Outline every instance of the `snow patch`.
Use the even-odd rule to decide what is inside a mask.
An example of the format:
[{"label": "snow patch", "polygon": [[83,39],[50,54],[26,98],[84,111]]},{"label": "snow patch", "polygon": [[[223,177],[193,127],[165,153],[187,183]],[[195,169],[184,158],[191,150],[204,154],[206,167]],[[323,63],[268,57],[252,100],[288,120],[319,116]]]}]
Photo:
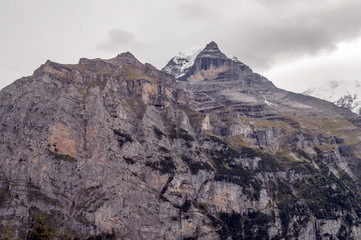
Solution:
[{"label": "snow patch", "polygon": [[341,107],[347,108],[355,113],[360,114],[361,106],[361,82],[356,80],[354,81],[331,81],[326,85],[318,87],[309,88],[309,89],[303,92],[303,94],[323,99],[331,102]]},{"label": "snow patch", "polygon": [[268,101],[264,99],[264,102],[269,106],[277,106],[277,105]]},{"label": "snow patch", "polygon": [[188,50],[179,53],[178,57],[180,57],[184,59],[182,62],[183,64],[181,65],[180,72],[183,73],[189,68],[192,67],[198,54],[200,53],[202,49],[199,49],[195,50]]},{"label": "snow patch", "polygon": [[180,52],[179,52],[177,56],[173,57],[166,67],[162,69],[162,70],[171,74],[177,78],[178,78],[184,75],[188,69],[192,67],[198,54],[203,50],[201,48],[193,49],[195,48],[191,49],[187,49]]}]

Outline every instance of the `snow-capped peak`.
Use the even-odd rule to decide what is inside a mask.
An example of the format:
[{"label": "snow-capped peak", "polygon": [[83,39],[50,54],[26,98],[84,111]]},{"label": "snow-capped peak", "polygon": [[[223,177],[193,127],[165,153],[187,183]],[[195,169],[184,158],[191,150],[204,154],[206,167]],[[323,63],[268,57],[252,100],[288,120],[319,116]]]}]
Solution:
[{"label": "snow-capped peak", "polygon": [[332,102],[337,105],[341,107],[347,108],[355,113],[360,114],[361,106],[361,81],[354,80],[356,81],[330,81],[328,84],[321,87],[316,87],[310,88],[303,93],[307,95],[323,99]]},{"label": "snow-capped peak", "polygon": [[202,50],[202,48],[190,48],[192,49],[187,49],[182,51],[178,53],[178,55],[172,58],[168,63],[162,70],[169,73],[175,77],[178,78],[182,76],[186,71],[188,69],[193,66],[195,60],[197,56]]}]

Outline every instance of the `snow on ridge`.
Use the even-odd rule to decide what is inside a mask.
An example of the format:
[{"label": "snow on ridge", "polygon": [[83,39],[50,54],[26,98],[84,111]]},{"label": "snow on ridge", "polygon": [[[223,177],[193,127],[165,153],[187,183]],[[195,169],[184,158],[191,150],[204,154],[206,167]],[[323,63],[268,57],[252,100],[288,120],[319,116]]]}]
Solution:
[{"label": "snow on ridge", "polygon": [[184,71],[191,67],[194,63],[197,56],[202,50],[203,49],[191,50],[193,49],[190,49],[180,52],[178,56],[181,57],[183,57],[185,60],[182,65],[180,69],[181,74],[184,74]]},{"label": "snow on ridge", "polygon": [[186,70],[187,70],[191,67],[192,67],[198,54],[202,51],[202,48],[189,48],[191,49],[187,49],[180,52],[176,56],[171,59],[171,64],[169,64],[162,70],[171,74],[177,78],[178,78],[185,74]]}]

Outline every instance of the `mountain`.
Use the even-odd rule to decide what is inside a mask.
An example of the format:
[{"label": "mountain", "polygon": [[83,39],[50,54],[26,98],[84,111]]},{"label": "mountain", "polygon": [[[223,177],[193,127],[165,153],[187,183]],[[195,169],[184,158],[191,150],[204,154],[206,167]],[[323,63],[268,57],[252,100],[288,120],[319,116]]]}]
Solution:
[{"label": "mountain", "polygon": [[360,189],[361,177],[360,116],[324,100],[279,89],[264,77],[254,72],[246,65],[235,59],[230,59],[220,51],[216,43],[211,42],[190,61],[192,65],[176,72],[166,67],[161,71],[148,64],[142,64],[130,53],[123,53],[112,59],[80,59],[79,64],[62,64],[48,61],[37,69],[32,76],[22,78],[0,91],[0,230],[1,236],[9,227],[13,232],[13,237],[23,239],[37,215],[42,213],[59,239],[361,239],[361,196]]},{"label": "mountain", "polygon": [[[228,110],[240,112],[249,116],[248,112],[254,110],[251,114],[263,117],[267,114],[263,111],[282,112],[291,112],[309,114],[322,112],[323,115],[344,114],[347,112],[330,103],[313,98],[279,89],[273,85],[273,83],[259,74],[253,72],[251,68],[236,59],[228,59],[219,49],[216,43],[211,42],[196,56],[192,67],[185,69],[177,79],[182,88],[189,92],[192,99],[193,107],[200,111],[206,111],[221,108],[231,108]],[[164,72],[168,69],[169,63],[163,69]],[[168,73],[173,74],[170,70]]]},{"label": "mountain", "polygon": [[361,106],[361,82],[356,80],[354,81],[330,81],[327,85],[320,87],[316,87],[310,88],[303,93],[307,95],[316,97],[332,102],[338,106],[346,108],[354,112],[355,113],[360,114]]},{"label": "mountain", "polygon": [[186,71],[191,67],[193,66],[196,57],[202,49],[189,49],[178,53],[179,54],[171,59],[168,63],[162,70],[172,75],[177,78],[181,77],[184,73]]}]

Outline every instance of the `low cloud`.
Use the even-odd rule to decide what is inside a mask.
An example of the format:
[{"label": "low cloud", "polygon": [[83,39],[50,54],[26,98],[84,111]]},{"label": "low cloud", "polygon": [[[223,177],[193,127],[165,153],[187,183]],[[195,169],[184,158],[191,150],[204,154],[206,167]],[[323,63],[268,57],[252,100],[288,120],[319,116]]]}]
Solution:
[{"label": "low cloud", "polygon": [[117,52],[122,48],[129,46],[130,44],[135,42],[136,40],[135,34],[132,32],[121,29],[112,29],[114,30],[110,30],[107,38],[106,41],[97,45],[96,46],[97,49],[100,49],[106,52]]}]

